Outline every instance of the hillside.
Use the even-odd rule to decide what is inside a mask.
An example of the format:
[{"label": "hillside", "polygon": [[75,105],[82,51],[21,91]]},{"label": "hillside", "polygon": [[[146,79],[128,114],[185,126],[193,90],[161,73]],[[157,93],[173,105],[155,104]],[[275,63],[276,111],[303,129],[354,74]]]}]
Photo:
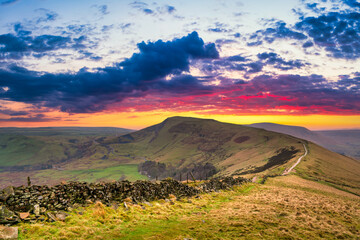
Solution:
[{"label": "hillside", "polygon": [[[172,177],[176,179],[190,178],[189,173],[191,171],[196,179],[204,179],[215,176],[243,176],[251,178],[255,176],[259,179],[266,175],[280,175],[287,169],[291,167],[304,152],[304,143],[309,153],[294,170],[298,175],[310,179],[324,182],[360,195],[360,162],[330,151],[310,142],[288,135],[253,127],[224,123],[209,119],[202,119],[178,117],[172,117],[156,125],[134,132],[123,135],[67,136],[40,136],[36,138],[32,136],[22,136],[24,143],[18,140],[14,141],[24,148],[19,151],[13,151],[12,154],[22,154],[28,159],[34,151],[39,157],[32,166],[30,160],[23,160],[18,163],[29,163],[30,167],[24,170],[10,171],[4,169],[0,174],[1,184],[21,185],[26,183],[26,177],[30,176],[33,182],[37,184],[55,184],[63,180],[68,181],[72,180],[93,182],[94,181],[126,179],[134,180],[139,179]],[[51,162],[51,167],[37,168],[30,168],[40,162],[45,165]],[[36,145],[46,153],[35,151]],[[50,153],[60,159],[56,163]],[[68,152],[67,156],[61,156],[62,152]],[[12,142],[7,138],[8,143]]]},{"label": "hillside", "polygon": [[131,132],[131,130],[118,128],[91,128],[87,127],[83,128],[79,127],[49,127],[45,128],[0,128],[0,169],[5,170],[20,170],[45,169],[57,164],[75,159],[81,157],[88,146],[94,139],[101,137],[106,137],[110,135],[115,136]]},{"label": "hillside", "polygon": [[[61,169],[60,166],[81,158],[86,158],[88,148],[93,145],[96,139],[112,136],[116,136],[131,132],[132,130],[117,128],[64,127],[48,127],[44,128],[0,128],[0,185],[4,186],[10,183],[16,185],[25,184],[26,177],[36,174],[45,175],[45,178],[38,183],[46,183],[55,179],[59,181],[62,177],[58,178],[59,172],[52,169]],[[75,175],[81,175],[82,171],[68,172],[64,177],[67,178]],[[49,174],[45,173],[50,170]],[[89,179],[88,175],[85,179]],[[91,168],[87,168],[89,169],[91,173]]]},{"label": "hillside", "polygon": [[328,149],[339,153],[345,155],[358,159],[360,159],[360,130],[339,130],[317,131],[312,131],[306,128],[297,126],[285,125],[270,123],[257,123],[248,125],[252,127],[265,129],[265,130],[277,132],[293,136],[313,142]]},{"label": "hillside", "polygon": [[[108,138],[104,140],[104,144],[108,144],[117,152],[128,153],[129,157],[140,163],[145,160],[156,161],[173,167],[179,171],[189,168],[195,164],[204,164],[209,163],[213,165],[220,171],[218,175],[224,175],[239,174],[246,171],[254,171],[258,167],[265,165],[271,157],[280,155],[281,150],[288,154],[287,158],[280,159],[271,166],[271,170],[281,172],[290,161],[300,155],[303,150],[302,141],[293,137],[281,134],[234,124],[222,123],[214,120],[177,117],[167,119],[161,123],[142,130],[115,138]],[[280,168],[272,168],[276,166]]]}]

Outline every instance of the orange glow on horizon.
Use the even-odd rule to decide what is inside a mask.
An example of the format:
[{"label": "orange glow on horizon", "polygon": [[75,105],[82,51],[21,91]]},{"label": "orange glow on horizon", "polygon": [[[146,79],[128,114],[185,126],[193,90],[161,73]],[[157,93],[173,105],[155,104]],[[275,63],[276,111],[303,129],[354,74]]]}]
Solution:
[{"label": "orange glow on horizon", "polygon": [[137,130],[159,123],[169,117],[175,116],[179,116],[201,118],[214,119],[223,122],[238,124],[247,124],[263,122],[269,122],[288,125],[301,126],[314,130],[331,129],[360,129],[360,116],[358,115],[301,115],[222,115],[202,113],[186,112],[161,112],[152,111],[148,112],[134,112],[112,113],[103,113],[81,114],[68,115],[67,113],[56,112],[52,112],[45,114],[49,119],[54,118],[58,118],[58,121],[31,122],[8,122],[4,121],[0,122],[0,127],[58,127],[62,126],[105,127],[116,127],[127,128]]}]

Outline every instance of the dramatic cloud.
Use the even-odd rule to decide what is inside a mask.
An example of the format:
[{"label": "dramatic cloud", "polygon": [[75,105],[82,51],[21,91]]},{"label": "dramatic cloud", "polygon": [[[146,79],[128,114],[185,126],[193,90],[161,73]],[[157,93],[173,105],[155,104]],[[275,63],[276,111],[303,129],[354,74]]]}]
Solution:
[{"label": "dramatic cloud", "polygon": [[[11,33],[5,34],[0,35],[0,60],[17,60],[21,59],[26,56],[32,56],[36,58],[40,58],[46,56],[52,56],[47,52],[50,52],[62,49],[71,49],[80,53],[84,57],[88,56],[91,60],[99,60],[94,58],[94,54],[83,50],[94,45],[86,36],[82,35],[79,37],[73,37],[54,35],[46,35],[32,36],[32,32],[25,30],[21,24],[15,24],[14,26],[15,34]],[[76,29],[71,26],[67,27],[73,31],[77,31]],[[81,30],[78,32],[81,33]]]},{"label": "dramatic cloud", "polygon": [[277,54],[273,52],[266,52],[257,54],[257,60],[252,60],[249,58],[244,57],[240,55],[236,55],[219,59],[204,61],[201,64],[200,68],[207,74],[222,73],[228,71],[239,71],[248,74],[258,73],[262,71],[265,66],[271,66],[276,69],[286,70],[299,69],[307,65],[311,65],[309,63],[305,63],[299,59],[293,60],[286,60]]},{"label": "dramatic cloud", "polygon": [[[194,94],[190,94],[187,96],[175,96],[168,93],[164,93],[160,96],[136,99],[132,98],[126,99],[117,110],[120,111],[126,111],[132,109],[136,106],[137,111],[163,110],[203,112],[210,114],[287,114],[297,115],[316,114],[334,114],[351,115],[360,113],[360,99],[359,90],[360,84],[359,80],[348,78],[341,79],[337,82],[329,83],[323,76],[317,75],[306,76],[294,75],[281,75],[277,76],[261,75],[249,81],[239,81],[235,83],[221,86],[213,87],[213,91]],[[350,90],[349,84],[352,86]]]},{"label": "dramatic cloud", "polygon": [[344,3],[351,7],[358,8],[360,8],[360,2],[359,2],[356,0],[343,0]]},{"label": "dramatic cloud", "polygon": [[330,52],[332,56],[336,58],[355,59],[360,58],[360,13],[356,12],[346,13],[333,12],[317,17],[308,17],[299,22],[295,26],[295,28],[307,34],[317,46],[323,47],[326,51]]},{"label": "dramatic cloud", "polygon": [[[360,13],[354,9],[350,9],[334,12],[325,12],[325,8],[317,8],[317,3],[309,4],[309,3],[305,5],[314,12],[320,14],[317,16],[305,17],[303,13],[300,14],[299,21],[293,26],[288,26],[284,21],[276,21],[272,23],[273,26],[256,32],[250,36],[248,46],[257,46],[263,44],[263,42],[272,43],[277,39],[290,39],[300,41],[304,49],[314,46],[322,48],[329,53],[330,56],[335,58],[352,59],[356,59],[360,58]],[[354,8],[358,7],[360,3],[351,0],[343,2]]]},{"label": "dramatic cloud", "polygon": [[307,39],[307,36],[300,32],[293,30],[292,29],[288,27],[286,23],[282,21],[278,21],[273,24],[274,26],[268,28],[264,30],[260,30],[251,35],[249,40],[252,41],[248,43],[249,46],[258,45],[262,44],[261,40],[265,40],[266,42],[271,43],[275,41],[277,39],[288,39],[303,40]]},{"label": "dramatic cloud", "polygon": [[[142,42],[138,44],[139,52],[112,67],[101,68],[94,72],[88,72],[85,68],[74,74],[56,74],[33,72],[21,67],[13,66],[6,70],[0,70],[0,87],[7,89],[0,94],[0,99],[22,102],[59,109],[65,112],[91,112],[100,111],[107,108],[107,105],[120,102],[127,97],[136,97],[143,96],[150,91],[171,92],[175,93],[208,92],[209,88],[199,83],[196,77],[181,74],[188,71],[191,60],[218,58],[219,56],[214,44],[205,44],[195,31],[185,37],[166,42],[160,40],[156,42]],[[164,79],[169,75],[173,75],[171,80]]]},{"label": "dramatic cloud", "polygon": [[300,60],[293,60],[287,61],[282,58],[277,54],[273,52],[265,52],[263,53],[257,55],[257,56],[264,64],[269,65],[273,65],[275,68],[283,70],[288,70],[296,68],[300,68],[306,65]]}]

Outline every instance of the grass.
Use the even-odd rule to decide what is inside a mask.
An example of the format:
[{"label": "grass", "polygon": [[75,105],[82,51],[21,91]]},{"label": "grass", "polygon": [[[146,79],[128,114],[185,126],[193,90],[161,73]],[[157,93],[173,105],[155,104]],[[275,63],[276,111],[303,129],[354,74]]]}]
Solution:
[{"label": "grass", "polygon": [[235,187],[233,191],[225,191],[217,193],[203,194],[198,198],[185,199],[181,201],[175,201],[174,205],[163,200],[153,202],[151,206],[146,205],[142,206],[129,204],[128,211],[122,205],[115,207],[107,207],[100,203],[88,207],[75,209],[70,215],[65,222],[26,224],[19,225],[20,239],[180,239],[188,238],[195,239],[314,239],[358,239],[360,232],[360,198],[325,185],[302,179],[296,176],[285,176],[269,179],[265,185],[249,183],[239,187]]},{"label": "grass", "polygon": [[116,180],[123,178],[132,181],[149,179],[146,176],[142,175],[138,172],[138,166],[135,164],[121,164],[116,166],[112,167],[97,169],[68,170],[44,170],[34,176],[35,180],[37,178],[39,182],[41,178],[47,179],[50,175],[53,180],[57,180],[82,181],[88,182]]},{"label": "grass", "polygon": [[307,145],[309,153],[296,168],[296,174],[304,178],[328,184],[340,189],[348,191],[360,195],[360,162],[356,160],[350,158],[330,151],[326,149],[314,144],[310,142]]}]

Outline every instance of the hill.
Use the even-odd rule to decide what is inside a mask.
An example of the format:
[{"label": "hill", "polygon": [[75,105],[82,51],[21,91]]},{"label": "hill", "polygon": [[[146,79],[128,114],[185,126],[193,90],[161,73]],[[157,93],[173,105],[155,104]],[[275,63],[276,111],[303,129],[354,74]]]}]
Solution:
[{"label": "hill", "polygon": [[[130,158],[143,162],[144,160],[159,162],[175,168],[178,172],[173,174],[177,175],[183,170],[188,169],[197,164],[205,165],[207,163],[214,165],[219,171],[218,175],[224,175],[239,174],[243,172],[256,171],[256,168],[265,165],[272,156],[281,156],[273,162],[269,169],[280,172],[284,169],[287,163],[301,154],[303,148],[301,140],[290,136],[239,125],[224,123],[209,119],[202,119],[178,117],[173,117],[167,119],[161,123],[139,131],[114,138],[110,138],[104,139],[103,143],[109,145],[118,152],[127,152]],[[281,155],[287,155],[282,160]],[[281,167],[274,170],[274,166]]]},{"label": "hill", "polygon": [[[209,119],[204,119],[177,117],[172,117],[156,125],[134,132],[122,135],[82,136],[74,138],[74,136],[48,137],[41,136],[37,138],[26,136],[20,136],[27,140],[19,146],[25,148],[18,152],[27,157],[34,153],[40,154],[49,158],[38,158],[37,163],[41,162],[45,166],[52,165],[43,169],[34,168],[29,161],[21,160],[17,164],[29,162],[30,166],[24,172],[20,169],[11,172],[4,169],[0,176],[1,184],[25,184],[26,176],[30,176],[33,182],[37,184],[47,183],[54,184],[62,180],[93,181],[127,179],[134,180],[138,179],[171,177],[178,179],[190,178],[189,173],[193,174],[196,179],[228,175],[263,178],[266,174],[271,176],[280,175],[287,169],[291,167],[304,152],[304,144],[309,152],[295,169],[296,173],[302,177],[323,182],[353,193],[360,194],[360,162],[353,159],[330,151],[310,142],[292,136],[253,127],[224,123]],[[62,158],[55,150],[69,154]],[[37,146],[44,151],[32,151]],[[45,154],[50,145],[49,155]],[[55,156],[61,160],[54,161]],[[8,143],[12,141],[7,139]]]},{"label": "hill", "polygon": [[[15,185],[24,184],[27,176],[32,176],[36,173],[43,173],[47,170],[56,169],[61,169],[59,166],[87,156],[87,149],[94,144],[95,139],[111,136],[116,136],[131,132],[132,130],[117,128],[101,128],[79,127],[48,127],[44,128],[0,128],[0,185],[4,186],[10,183]],[[55,176],[59,175],[58,171],[53,170],[48,179],[51,183],[52,177],[59,181]],[[68,176],[77,174],[82,175],[81,171],[69,172]],[[47,183],[46,179],[41,183]],[[88,172],[92,172],[91,167]]]},{"label": "hill", "polygon": [[271,131],[287,134],[293,136],[313,142],[330,150],[345,155],[358,159],[360,159],[360,130],[338,130],[316,131],[312,131],[306,128],[297,126],[285,125],[270,123],[256,123],[248,125],[252,127],[265,129]]}]

